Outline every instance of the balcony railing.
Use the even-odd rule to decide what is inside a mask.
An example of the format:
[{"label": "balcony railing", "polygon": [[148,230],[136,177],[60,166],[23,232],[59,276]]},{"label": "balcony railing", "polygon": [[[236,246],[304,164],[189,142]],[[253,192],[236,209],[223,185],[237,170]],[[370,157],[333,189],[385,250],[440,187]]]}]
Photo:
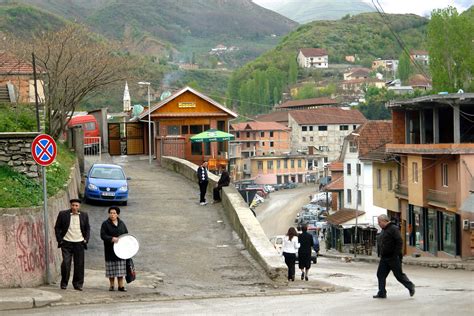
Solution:
[{"label": "balcony railing", "polygon": [[456,205],[456,192],[439,191],[437,190],[428,189],[427,198],[428,202],[436,203],[437,204],[441,204],[450,207],[455,207]]},{"label": "balcony railing", "polygon": [[396,195],[401,196],[408,197],[408,185],[396,184],[394,190],[394,191]]}]

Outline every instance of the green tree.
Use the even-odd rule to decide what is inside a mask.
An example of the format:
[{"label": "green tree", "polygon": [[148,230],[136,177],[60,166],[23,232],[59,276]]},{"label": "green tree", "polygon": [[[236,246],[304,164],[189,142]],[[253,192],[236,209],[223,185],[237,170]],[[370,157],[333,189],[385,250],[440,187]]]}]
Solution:
[{"label": "green tree", "polygon": [[368,86],[365,96],[366,102],[360,105],[359,109],[364,115],[367,119],[372,120],[390,119],[391,115],[390,111],[386,108],[385,104],[390,100],[395,99],[395,95],[390,91],[384,88],[380,89],[372,86]]},{"label": "green tree", "polygon": [[399,79],[401,80],[403,84],[407,83],[409,78],[412,73],[411,61],[409,56],[404,52],[402,52],[399,58],[398,75]]},{"label": "green tree", "polygon": [[300,100],[301,99],[305,99],[314,98],[318,96],[318,92],[316,86],[313,84],[305,84],[299,89],[297,94],[295,98],[296,99]]},{"label": "green tree", "polygon": [[297,82],[298,72],[298,65],[295,58],[293,57],[291,57],[289,63],[289,69],[288,74],[289,72],[288,79],[288,84],[294,84]]},{"label": "green tree", "polygon": [[432,75],[433,83],[433,89],[436,91],[443,91],[454,92],[460,89],[473,91],[474,61],[472,34],[474,34],[474,19],[467,14],[459,15],[456,9],[452,7],[444,9],[437,9],[432,12],[431,19],[428,25],[428,34],[427,39],[430,58],[430,71]]}]

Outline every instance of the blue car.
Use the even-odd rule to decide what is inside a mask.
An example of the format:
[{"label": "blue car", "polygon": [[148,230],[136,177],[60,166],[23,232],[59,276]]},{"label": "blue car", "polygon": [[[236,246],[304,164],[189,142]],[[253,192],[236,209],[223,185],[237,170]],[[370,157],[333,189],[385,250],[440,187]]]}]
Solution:
[{"label": "blue car", "polygon": [[85,188],[85,193],[84,195],[86,202],[93,201],[104,201],[117,202],[127,206],[129,189],[127,180],[131,179],[126,177],[122,167],[112,164],[94,164],[90,169],[86,177]]}]

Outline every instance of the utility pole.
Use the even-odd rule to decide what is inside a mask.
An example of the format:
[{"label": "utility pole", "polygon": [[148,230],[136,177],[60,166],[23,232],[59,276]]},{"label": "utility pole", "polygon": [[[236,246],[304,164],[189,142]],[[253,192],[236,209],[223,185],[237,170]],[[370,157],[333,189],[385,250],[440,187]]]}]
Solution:
[{"label": "utility pole", "polygon": [[35,55],[33,51],[32,56],[33,74],[34,84],[35,100],[36,112],[37,130],[39,133],[41,129],[40,125],[39,108],[38,92],[37,87],[37,76],[36,72]]},{"label": "utility pole", "polygon": [[357,249],[358,239],[357,241],[358,233],[358,215],[359,195],[359,172],[357,166],[360,164],[356,164],[356,198],[355,217],[355,229],[354,244],[355,242],[354,251],[354,256],[356,259],[357,255]]}]

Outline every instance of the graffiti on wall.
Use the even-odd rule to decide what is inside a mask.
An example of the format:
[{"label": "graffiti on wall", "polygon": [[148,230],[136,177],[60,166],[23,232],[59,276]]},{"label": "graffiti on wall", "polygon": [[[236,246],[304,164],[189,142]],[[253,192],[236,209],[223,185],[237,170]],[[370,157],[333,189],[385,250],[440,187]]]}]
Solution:
[{"label": "graffiti on wall", "polygon": [[[44,271],[45,269],[45,238],[43,220],[33,222],[25,221],[19,224],[16,230],[16,241],[19,251],[17,257],[22,271],[27,272],[33,272],[37,270]],[[49,255],[49,264],[54,263],[55,260],[53,255]],[[52,249],[52,242],[50,239],[49,244],[50,254],[53,254]]]}]

